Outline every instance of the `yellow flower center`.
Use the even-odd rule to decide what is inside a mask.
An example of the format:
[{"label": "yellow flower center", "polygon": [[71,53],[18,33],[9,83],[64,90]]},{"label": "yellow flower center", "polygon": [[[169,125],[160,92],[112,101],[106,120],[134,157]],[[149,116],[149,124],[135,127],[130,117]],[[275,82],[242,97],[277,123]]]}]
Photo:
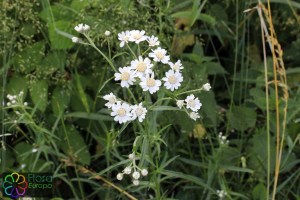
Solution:
[{"label": "yellow flower center", "polygon": [[168,77],[168,80],[170,84],[175,84],[177,82],[177,78],[173,75],[172,75]]},{"label": "yellow flower center", "polygon": [[136,70],[139,72],[144,72],[146,69],[146,64],[143,62],[139,62],[137,65]]},{"label": "yellow flower center", "polygon": [[121,80],[124,81],[128,81],[130,77],[130,74],[127,72],[123,72],[121,76]]},{"label": "yellow flower center", "polygon": [[143,110],[141,108],[137,108],[135,111],[135,112],[137,116],[141,116],[143,114]]},{"label": "yellow flower center", "polygon": [[124,117],[126,114],[126,110],[123,108],[119,108],[117,112],[120,117]]},{"label": "yellow flower center", "polygon": [[135,40],[139,40],[142,36],[141,34],[136,34],[133,36]]},{"label": "yellow flower center", "polygon": [[196,102],[193,100],[189,100],[188,103],[190,106],[191,107],[195,107],[196,106]]},{"label": "yellow flower center", "polygon": [[146,81],[147,86],[150,87],[154,87],[155,85],[155,80],[152,78],[148,78]]},{"label": "yellow flower center", "polygon": [[161,52],[156,52],[155,54],[158,59],[162,60],[164,58],[164,54]]}]

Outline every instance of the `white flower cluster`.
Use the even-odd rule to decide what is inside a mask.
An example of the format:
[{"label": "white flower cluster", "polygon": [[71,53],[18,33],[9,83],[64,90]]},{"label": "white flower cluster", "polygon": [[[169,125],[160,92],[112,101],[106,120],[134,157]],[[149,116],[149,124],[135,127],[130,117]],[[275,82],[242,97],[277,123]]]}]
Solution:
[{"label": "white flower cluster", "polygon": [[147,111],[147,109],[140,103],[137,105],[131,105],[126,102],[124,102],[116,99],[118,98],[112,93],[109,94],[105,95],[103,98],[108,101],[105,105],[106,106],[112,110],[111,115],[112,116],[114,117],[114,120],[119,122],[120,124],[137,119],[138,119],[139,122],[142,122],[145,118]]},{"label": "white flower cluster", "polygon": [[224,199],[227,195],[227,192],[223,190],[218,190],[216,191],[218,196],[220,200]]},{"label": "white flower cluster", "polygon": [[131,161],[130,165],[124,168],[122,172],[117,174],[117,179],[121,181],[123,179],[124,175],[131,175],[132,179],[132,183],[137,186],[140,183],[139,180],[141,177],[142,176],[147,176],[148,174],[148,170],[146,169],[142,169],[137,166],[136,163],[135,164],[137,158],[136,157],[135,153],[132,153],[128,156]]},{"label": "white flower cluster", "polygon": [[[146,36],[145,31],[135,30],[130,31],[125,31],[118,34],[118,38],[121,42],[120,43],[120,47],[124,47],[125,44],[132,42],[138,44],[144,41],[148,41],[148,45],[152,52],[148,53],[148,57],[143,57],[142,55],[138,55],[138,57],[130,62],[130,66],[121,67],[115,75],[115,81],[121,81],[121,87],[130,88],[128,87],[135,84],[139,84],[143,91],[148,91],[152,94],[158,91],[163,81],[166,88],[172,91],[177,90],[181,85],[182,80],[183,82],[183,77],[180,70],[184,68],[183,67],[179,59],[175,64],[170,61],[170,57],[165,49],[158,47],[155,49],[151,48],[157,46],[160,44],[157,37],[153,36]],[[169,65],[170,69],[169,71],[165,72],[165,77],[160,80],[155,78],[154,67],[159,63],[165,64]],[[151,62],[150,57],[152,60]]]},{"label": "white flower cluster", "polygon": [[202,104],[199,99],[192,94],[188,96],[187,96],[185,100],[177,100],[176,104],[181,110],[185,105],[186,107],[186,109],[190,109],[192,112],[189,113],[189,117],[194,120],[198,120],[196,119],[200,118],[199,114],[197,113],[200,108],[201,108]]},{"label": "white flower cluster", "polygon": [[[77,32],[81,33],[85,33],[89,31],[90,30],[90,26],[86,24],[79,24],[74,28]],[[73,43],[77,43],[81,42],[81,39],[77,37],[73,37],[71,38]]]},{"label": "white flower cluster", "polygon": [[225,145],[223,144],[228,144],[229,142],[229,140],[227,140],[227,136],[223,135],[222,131],[221,133],[220,131],[218,136],[220,144]]},{"label": "white flower cluster", "polygon": [[[22,97],[24,93],[22,90],[18,95],[12,95],[8,94],[7,97],[8,101],[6,105],[9,106],[18,105],[20,104],[19,100],[22,100]],[[23,105],[26,106],[29,104],[26,102],[25,101]]]}]

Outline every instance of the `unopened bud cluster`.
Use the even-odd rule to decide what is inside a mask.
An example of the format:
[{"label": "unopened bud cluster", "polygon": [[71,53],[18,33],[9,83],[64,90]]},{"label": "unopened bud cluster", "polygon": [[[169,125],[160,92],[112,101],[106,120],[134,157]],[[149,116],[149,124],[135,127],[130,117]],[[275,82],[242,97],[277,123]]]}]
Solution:
[{"label": "unopened bud cluster", "polygon": [[24,93],[22,90],[18,95],[12,95],[8,94],[7,97],[8,101],[6,105],[9,106],[11,106],[23,104],[25,106],[29,105],[28,104],[27,102],[22,103],[22,97]]},{"label": "unopened bud cluster", "polygon": [[223,134],[221,131],[218,136],[220,144],[222,145],[230,143],[229,142],[229,140],[227,140],[227,136],[223,135]]},{"label": "unopened bud cluster", "polygon": [[121,181],[124,177],[124,175],[128,175],[131,176],[133,185],[134,185],[138,186],[140,182],[139,179],[143,176],[147,176],[148,174],[148,170],[146,169],[142,169],[137,166],[136,165],[135,160],[136,162],[136,157],[134,153],[130,154],[128,155],[130,156],[128,156],[131,161],[130,165],[124,168],[122,172],[117,174],[117,179]]},{"label": "unopened bud cluster", "polygon": [[218,196],[220,200],[224,199],[227,195],[227,192],[223,190],[218,190],[216,191]]}]

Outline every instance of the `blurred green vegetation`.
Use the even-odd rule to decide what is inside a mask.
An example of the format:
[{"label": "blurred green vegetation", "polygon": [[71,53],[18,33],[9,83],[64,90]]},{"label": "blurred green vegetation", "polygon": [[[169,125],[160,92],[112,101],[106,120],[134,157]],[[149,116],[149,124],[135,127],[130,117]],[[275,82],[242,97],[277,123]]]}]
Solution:
[{"label": "blurred green vegetation", "polygon": [[[266,102],[260,21],[256,9],[247,13],[242,12],[257,5],[255,0],[240,1],[228,0],[174,0],[170,1],[156,0],[123,1],[109,0],[22,0],[1,0],[1,15],[2,22],[0,46],[1,105],[1,134],[11,134],[11,136],[1,136],[1,165],[0,172],[19,170],[23,172],[53,172],[56,179],[55,196],[65,199],[127,199],[124,195],[101,181],[89,178],[86,174],[80,172],[76,166],[83,166],[122,188],[132,195],[139,199],[218,199],[216,190],[225,190],[228,194],[227,199],[251,199],[264,200],[267,189],[267,169]],[[99,97],[110,92],[126,96],[122,90],[112,81],[107,82],[114,74],[107,62],[92,48],[72,43],[70,37],[75,36],[80,37],[74,28],[79,22],[91,25],[91,36],[101,50],[112,57],[120,52],[117,33],[132,29],[145,30],[148,35],[157,35],[163,46],[171,52],[172,58],[183,60],[185,82],[189,88],[199,88],[208,81],[213,86],[211,91],[198,95],[203,105],[201,120],[196,122],[176,111],[158,112],[152,116],[157,120],[149,131],[158,134],[167,144],[152,140],[155,145],[149,147],[152,154],[152,165],[148,167],[150,174],[141,186],[132,186],[129,181],[117,182],[115,177],[127,154],[131,151],[133,138],[139,134],[135,125],[122,127],[113,122],[104,106],[104,101]],[[300,199],[300,150],[299,146],[300,132],[300,4],[292,0],[281,1],[275,0],[271,2],[273,20],[278,39],[283,49],[288,82],[289,100],[287,115],[285,141],[276,199]],[[275,92],[271,85],[269,89],[270,117],[270,175],[272,184],[274,175],[276,130],[275,111]],[[30,110],[19,110],[21,117],[12,109],[5,109],[6,95],[18,95],[20,91],[24,92],[22,102],[28,102]],[[270,81],[273,77],[271,52],[267,50]],[[218,136],[221,131],[230,141],[229,145],[221,145]],[[120,66],[127,62],[123,56],[114,57],[115,66]],[[106,29],[113,33],[108,38],[104,34]],[[37,153],[32,153],[33,148],[38,149]],[[72,162],[76,167],[67,164]]]}]

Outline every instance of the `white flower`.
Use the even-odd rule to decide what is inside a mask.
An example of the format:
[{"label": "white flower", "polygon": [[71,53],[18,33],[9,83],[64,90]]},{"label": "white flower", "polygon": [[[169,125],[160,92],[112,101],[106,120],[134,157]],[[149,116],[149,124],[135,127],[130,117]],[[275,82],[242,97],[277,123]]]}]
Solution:
[{"label": "white flower", "polygon": [[105,95],[103,98],[108,101],[105,105],[106,106],[109,108],[111,108],[117,101],[116,96],[112,93]]},{"label": "white flower", "polygon": [[185,100],[187,108],[192,110],[192,111],[196,112],[200,109],[202,105],[197,97],[196,99],[195,97],[192,93],[191,95],[187,96]]},{"label": "white flower", "polygon": [[90,28],[88,25],[84,24],[78,24],[78,25],[74,27],[76,28],[74,28],[77,32],[82,33],[89,30]]},{"label": "white flower", "polygon": [[152,69],[151,69],[153,66],[153,64],[151,64],[151,60],[148,58],[143,59],[140,55],[139,58],[135,60],[131,61],[131,69],[135,70],[136,74],[136,76],[140,78],[146,75],[147,74],[152,73]]},{"label": "white flower", "polygon": [[111,34],[111,32],[107,30],[106,30],[104,34],[106,35],[104,36],[110,36]]},{"label": "white flower", "polygon": [[117,180],[120,180],[120,182],[123,178],[123,173],[118,173],[117,176]]},{"label": "white flower", "polygon": [[149,53],[149,57],[152,57],[155,62],[161,62],[165,64],[167,64],[170,58],[171,57],[166,55],[167,53],[167,51],[166,50],[159,47],[156,49],[151,51],[153,52]]},{"label": "white flower", "polygon": [[129,166],[125,168],[124,171],[125,174],[130,174],[132,169],[131,170],[131,166],[130,168]]},{"label": "white flower", "polygon": [[142,122],[145,118],[147,111],[147,109],[141,105],[143,104],[141,102],[139,105],[135,105],[131,106],[132,120],[136,120],[134,119],[138,118],[139,122]]},{"label": "white flower", "polygon": [[147,37],[147,41],[149,45],[149,47],[157,46],[161,43],[158,41],[158,38],[152,35],[151,37]]},{"label": "white flower", "polygon": [[79,43],[80,39],[77,37],[72,37],[72,42],[75,43]]},{"label": "white flower", "polygon": [[10,106],[12,104],[9,102],[8,101],[7,106]]},{"label": "white flower", "polygon": [[141,79],[140,86],[142,87],[143,91],[149,91],[151,95],[152,94],[159,90],[159,88],[161,85],[161,81],[159,80],[155,80],[154,78],[154,74],[152,73],[150,77],[150,74],[147,74],[146,77],[142,77]]},{"label": "white flower", "polygon": [[24,102],[24,106],[28,106],[28,103],[26,102]]},{"label": "white flower", "polygon": [[217,195],[218,195],[220,199],[223,199],[226,195],[227,197],[227,192],[222,190],[217,190]]},{"label": "white flower", "polygon": [[134,171],[136,172],[133,172],[132,177],[137,180],[138,179],[140,178],[140,173],[138,171]]},{"label": "white flower", "polygon": [[147,169],[143,169],[142,168],[141,173],[143,176],[147,176],[148,174],[148,170]]},{"label": "white flower", "polygon": [[191,112],[190,114],[189,112],[189,117],[194,120],[196,121],[199,117],[200,118],[199,114],[195,112]]},{"label": "white flower", "polygon": [[115,78],[116,81],[121,80],[121,87],[125,87],[129,88],[130,85],[134,85],[133,84],[135,81],[135,72],[130,70],[130,67],[122,67],[124,68],[119,68],[119,72],[121,73],[116,73],[114,74]]},{"label": "white flower", "polygon": [[130,31],[130,36],[129,41],[134,42],[137,44],[141,42],[146,40],[147,38],[148,37],[144,35],[145,33],[145,31],[143,30],[141,31],[137,30],[134,30]]},{"label": "white flower", "polygon": [[84,26],[83,24],[83,31],[88,31],[90,28],[90,26],[85,24]]},{"label": "white flower", "polygon": [[114,116],[114,120],[119,122],[120,124],[131,120],[131,116],[132,116],[131,112],[131,108],[129,104],[125,103],[117,102],[116,104],[112,105],[112,109],[111,116]]},{"label": "white flower", "polygon": [[210,83],[207,83],[202,86],[202,87],[204,91],[208,91],[212,88],[211,87]]},{"label": "white flower", "polygon": [[121,47],[123,47],[125,44],[126,43],[130,42],[129,41],[130,36],[130,32],[129,31],[125,31],[125,32],[118,33],[118,39],[121,41],[120,46]]},{"label": "white flower", "polygon": [[177,99],[176,104],[180,109],[185,105],[184,100],[178,100]]},{"label": "white flower", "polygon": [[179,71],[184,68],[182,65],[181,61],[179,59],[175,64],[171,62],[168,63],[173,70],[178,71]]},{"label": "white flower", "polygon": [[32,153],[34,153],[38,151],[38,149],[34,148],[32,149]]},{"label": "white flower", "polygon": [[139,184],[139,180],[133,180],[133,184],[136,186],[140,185]]},{"label": "white flower", "polygon": [[163,80],[165,81],[164,85],[166,88],[172,90],[170,91],[174,91],[174,89],[178,89],[179,86],[181,86],[181,82],[183,81],[183,78],[180,72],[176,71],[175,73],[173,70],[169,70],[169,71],[165,73],[165,76],[167,76],[162,79]]},{"label": "white flower", "polygon": [[135,153],[132,153],[128,155],[129,159],[133,160],[134,158],[135,160]]}]

